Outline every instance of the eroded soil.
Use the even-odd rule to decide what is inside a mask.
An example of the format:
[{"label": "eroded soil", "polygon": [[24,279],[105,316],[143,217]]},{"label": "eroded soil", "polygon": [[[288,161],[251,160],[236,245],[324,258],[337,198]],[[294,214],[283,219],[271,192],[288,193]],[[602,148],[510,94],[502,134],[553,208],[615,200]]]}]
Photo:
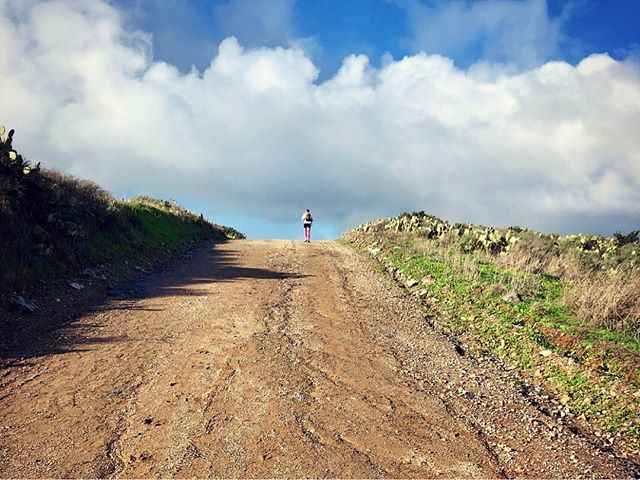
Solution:
[{"label": "eroded soil", "polygon": [[332,242],[234,241],[200,250],[194,256],[142,283],[143,293],[133,299],[111,301],[67,325],[63,330],[66,346],[26,358],[7,358],[0,377],[0,477],[315,477],[624,477],[630,473],[617,461],[535,409],[499,369],[461,354],[449,341],[434,331],[400,290],[372,269],[367,260]]}]

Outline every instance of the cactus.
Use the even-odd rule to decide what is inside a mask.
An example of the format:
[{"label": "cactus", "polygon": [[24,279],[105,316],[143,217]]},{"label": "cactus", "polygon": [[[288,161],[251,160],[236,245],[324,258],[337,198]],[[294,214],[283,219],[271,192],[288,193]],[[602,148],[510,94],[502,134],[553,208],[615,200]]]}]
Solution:
[{"label": "cactus", "polygon": [[431,239],[438,238],[451,231],[451,227],[449,223],[442,220],[436,217],[428,215],[423,212],[414,212],[412,213],[404,213],[394,218],[387,221],[384,228],[387,229],[392,229],[398,232],[415,232],[422,236]]},{"label": "cactus", "polygon": [[15,132],[12,128],[5,136],[6,130],[4,126],[0,124],[0,173],[4,175],[8,175],[21,181],[33,174],[39,172],[40,168],[40,164],[33,166],[14,150],[12,146],[13,137]]},{"label": "cactus", "polygon": [[595,270],[600,270],[611,275],[617,275],[630,269],[640,268],[640,231],[633,231],[625,235],[618,233],[612,237],[589,235],[569,235],[561,236],[557,234],[536,232],[522,227],[512,226],[506,229],[499,229],[468,223],[458,223],[452,224],[423,212],[401,213],[397,217],[368,222],[357,227],[353,231],[374,234],[386,230],[409,234],[430,240],[436,240],[446,237],[448,242],[453,242],[464,252],[482,251],[492,255],[505,255],[522,243],[524,249],[534,237],[538,237],[550,254],[561,255],[565,252],[572,252],[571,255],[577,255],[583,266]]},{"label": "cactus", "polygon": [[421,211],[409,213],[405,212],[393,218],[369,222],[359,226],[354,230],[365,233],[382,230],[390,230],[400,233],[410,233],[423,238],[434,240],[449,236],[457,239],[457,243],[464,252],[479,250],[492,254],[506,254],[522,241],[524,234],[535,235],[547,242],[550,248],[557,250],[574,249],[591,260],[586,261],[600,269],[608,271],[624,261],[632,259],[634,264],[640,264],[640,259],[636,252],[637,248],[639,232],[632,232],[627,235],[617,234],[613,237],[607,237],[583,235],[572,235],[560,236],[556,234],[534,232],[518,226],[512,226],[506,229],[500,229],[467,223],[458,223],[452,224]]},{"label": "cactus", "polygon": [[640,230],[632,231],[625,235],[618,232],[614,233],[614,237],[618,245],[621,246],[628,244],[636,243],[640,243]]},{"label": "cactus", "polygon": [[387,230],[392,230],[399,233],[404,232],[412,233],[428,239],[438,239],[448,235],[452,235],[461,239],[461,247],[464,251],[483,250],[493,254],[502,254],[508,252],[521,238],[515,234],[526,230],[520,227],[511,227],[505,230],[484,227],[472,224],[457,223],[453,224],[421,211],[422,212],[403,213],[394,218],[367,223],[356,228],[357,231],[367,232],[380,225]]}]

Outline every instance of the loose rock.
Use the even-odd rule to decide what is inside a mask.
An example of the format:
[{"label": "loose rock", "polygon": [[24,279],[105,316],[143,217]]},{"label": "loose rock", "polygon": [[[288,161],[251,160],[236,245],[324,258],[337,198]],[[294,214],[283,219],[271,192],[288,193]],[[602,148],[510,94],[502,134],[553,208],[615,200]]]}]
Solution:
[{"label": "loose rock", "polygon": [[98,280],[107,280],[106,276],[103,274],[98,273],[95,269],[90,268],[86,268],[82,271],[82,275],[86,277],[92,278]]},{"label": "loose rock", "polygon": [[522,301],[522,297],[516,292],[510,292],[502,297],[503,300],[510,303],[514,303]]},{"label": "loose rock", "polygon": [[25,312],[32,313],[37,310],[38,306],[36,302],[28,300],[21,296],[16,296],[11,299],[11,304],[14,309]]}]

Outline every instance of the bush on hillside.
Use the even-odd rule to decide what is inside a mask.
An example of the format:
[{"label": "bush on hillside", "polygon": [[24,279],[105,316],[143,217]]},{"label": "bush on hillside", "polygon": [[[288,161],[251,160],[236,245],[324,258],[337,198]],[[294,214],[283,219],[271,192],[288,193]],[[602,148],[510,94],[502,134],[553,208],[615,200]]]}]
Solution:
[{"label": "bush on hillside", "polygon": [[452,224],[423,212],[401,213],[395,218],[374,221],[359,226],[347,235],[372,235],[382,239],[391,232],[430,245],[429,251],[444,258],[455,257],[451,253],[451,249],[479,260],[514,269],[526,275],[550,275],[566,282],[569,288],[565,288],[564,303],[579,317],[610,329],[629,332],[640,328],[640,297],[637,292],[640,284],[640,249],[639,230],[625,234],[617,233],[611,237],[591,235],[570,235],[564,236],[536,232],[519,227],[502,229],[467,223]]},{"label": "bush on hillside", "polygon": [[[599,438],[607,433],[618,448],[640,451],[640,383],[638,377],[640,363],[640,246],[636,232],[608,237],[585,235],[562,236],[540,233],[520,228],[498,229],[469,224],[453,225],[419,212],[370,222],[344,234],[343,239],[369,254],[423,306],[427,318],[436,329],[454,336],[472,352],[490,353],[502,359],[534,385],[548,387],[558,398],[564,412],[571,411],[591,424]],[[504,241],[509,232],[518,239],[507,249]]]},{"label": "bush on hillside", "polygon": [[[13,130],[7,133],[0,127],[0,265],[0,292],[6,296],[14,290],[28,287],[34,282],[102,260],[109,260],[121,255],[141,253],[197,238],[231,238],[220,228],[176,204],[141,196],[131,201],[118,201],[107,192],[92,182],[78,179],[52,170],[41,169],[40,164],[32,165],[13,149]],[[156,222],[151,221],[151,217],[156,217]],[[243,236],[237,232],[237,239]]]}]

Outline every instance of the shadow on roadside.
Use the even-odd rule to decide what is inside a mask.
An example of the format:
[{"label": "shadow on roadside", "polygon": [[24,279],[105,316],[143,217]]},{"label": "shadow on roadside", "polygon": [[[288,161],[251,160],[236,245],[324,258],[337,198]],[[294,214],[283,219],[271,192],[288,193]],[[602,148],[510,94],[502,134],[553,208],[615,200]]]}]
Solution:
[{"label": "shadow on roadside", "polygon": [[[137,300],[169,296],[198,296],[207,294],[207,290],[193,287],[218,282],[230,282],[248,279],[256,281],[276,281],[309,276],[296,272],[282,272],[268,269],[240,267],[237,253],[217,249],[215,244],[208,243],[137,278],[112,285],[98,285],[95,289],[69,305],[58,305],[52,300],[35,314],[22,314],[0,310],[0,367],[18,367],[26,365],[25,360],[47,355],[89,351],[92,345],[138,340],[122,336],[101,336],[95,332],[102,327],[97,323],[83,324],[77,322],[87,314],[117,310],[144,311],[156,312],[163,309],[152,306],[141,306]],[[69,288],[65,284],[61,289]]]}]

